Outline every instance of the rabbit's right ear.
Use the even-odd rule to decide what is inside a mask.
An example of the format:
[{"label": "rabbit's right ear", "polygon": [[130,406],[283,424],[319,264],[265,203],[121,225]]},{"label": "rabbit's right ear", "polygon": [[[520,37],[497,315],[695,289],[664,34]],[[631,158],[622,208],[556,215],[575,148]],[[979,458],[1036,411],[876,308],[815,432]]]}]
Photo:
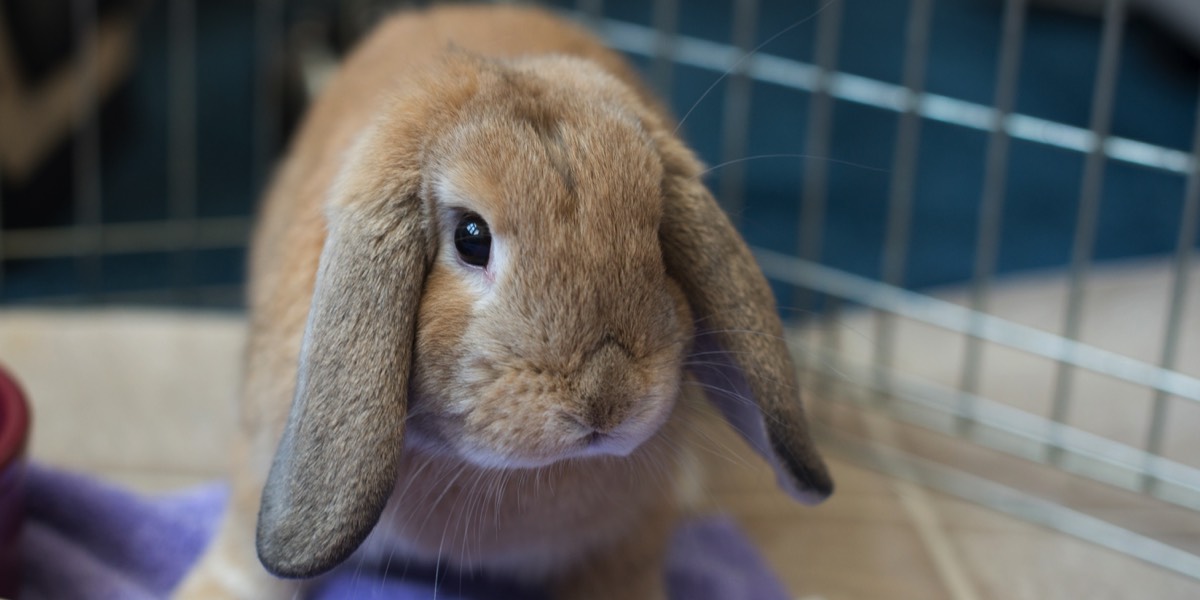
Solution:
[{"label": "rabbit's right ear", "polygon": [[[373,529],[394,487],[401,450],[418,304],[436,248],[421,197],[415,158],[384,148],[386,141],[373,145],[369,140],[354,150],[327,206],[328,226],[302,346],[296,388],[291,411],[264,490],[257,529],[258,555],[268,571],[283,577],[310,577],[331,569],[350,555]],[[378,138],[396,139],[394,130]]]}]

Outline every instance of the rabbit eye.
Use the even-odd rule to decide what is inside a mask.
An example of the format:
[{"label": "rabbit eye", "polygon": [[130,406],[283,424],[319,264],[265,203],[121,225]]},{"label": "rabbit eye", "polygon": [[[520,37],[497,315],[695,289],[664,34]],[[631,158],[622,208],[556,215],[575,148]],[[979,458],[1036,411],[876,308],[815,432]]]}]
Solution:
[{"label": "rabbit eye", "polygon": [[479,214],[472,212],[467,212],[460,217],[455,230],[454,241],[456,249],[463,261],[471,265],[479,267],[486,267],[489,261],[491,245],[491,232],[486,222]]}]

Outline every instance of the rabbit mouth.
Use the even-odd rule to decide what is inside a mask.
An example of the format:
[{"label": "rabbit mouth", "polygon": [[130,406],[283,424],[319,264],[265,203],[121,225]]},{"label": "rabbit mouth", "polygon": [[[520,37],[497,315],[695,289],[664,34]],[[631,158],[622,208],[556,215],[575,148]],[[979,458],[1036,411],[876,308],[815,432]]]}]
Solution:
[{"label": "rabbit mouth", "polygon": [[556,450],[535,452],[512,449],[498,451],[494,449],[475,447],[455,447],[455,454],[464,461],[483,468],[516,469],[533,469],[547,467],[561,462],[582,459],[608,457],[627,457],[640,447],[645,440],[627,436],[599,433],[590,433]]},{"label": "rabbit mouth", "polygon": [[574,453],[576,457],[612,456],[622,457],[629,456],[647,439],[640,439],[627,435],[623,435],[594,431],[580,438],[578,450]]},{"label": "rabbit mouth", "polygon": [[497,438],[468,434],[461,423],[443,422],[431,430],[427,421],[415,427],[410,426],[406,435],[406,446],[423,452],[447,456],[484,469],[536,469],[571,460],[602,458],[624,458],[634,453],[659,432],[671,412],[672,406],[666,405],[610,431],[599,431],[578,426],[565,426],[561,423],[555,423],[550,434],[519,435],[514,432]]}]

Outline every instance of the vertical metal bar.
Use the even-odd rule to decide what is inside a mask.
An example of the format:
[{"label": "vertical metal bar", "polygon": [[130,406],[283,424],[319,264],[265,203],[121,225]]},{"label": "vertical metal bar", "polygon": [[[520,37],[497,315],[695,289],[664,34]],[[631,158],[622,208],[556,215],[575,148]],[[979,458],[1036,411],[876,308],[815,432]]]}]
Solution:
[{"label": "vertical metal bar", "polygon": [[255,31],[257,88],[255,94],[254,148],[252,178],[252,192],[256,195],[269,178],[275,151],[280,140],[281,121],[279,117],[282,111],[282,93],[280,79],[280,65],[282,58],[282,33],[284,17],[284,0],[255,0]]},{"label": "vertical metal bar", "polygon": [[[1169,297],[1163,344],[1161,350],[1159,365],[1165,369],[1174,369],[1177,359],[1185,301],[1188,291],[1190,275],[1190,262],[1197,240],[1200,223],[1200,102],[1198,100],[1192,154],[1192,166],[1187,182],[1173,267],[1172,283]],[[1153,398],[1152,418],[1147,433],[1146,450],[1153,455],[1161,455],[1164,435],[1169,395],[1158,389]],[[1147,477],[1143,480],[1144,488],[1153,484],[1153,469],[1146,468]]]},{"label": "vertical metal bar", "polygon": [[180,293],[195,285],[195,243],[197,232],[196,178],[196,120],[195,101],[196,87],[195,22],[195,0],[171,0],[169,7],[169,63],[171,67],[169,75],[169,136],[168,141],[169,215],[172,220],[183,222],[186,226],[182,229],[187,239],[182,244],[186,249],[177,253],[174,258],[174,285]]},{"label": "vertical metal bar", "polygon": [[842,299],[835,296],[829,296],[827,303],[820,319],[820,334],[823,342],[812,347],[818,349],[817,356],[824,357],[824,362],[818,370],[819,374],[814,392],[818,397],[830,400],[840,400],[835,394],[848,390],[848,386],[842,385],[841,378],[836,375],[842,372],[840,327],[843,304]]},{"label": "vertical metal bar", "polygon": [[[843,6],[841,1],[827,6],[818,19],[815,46],[815,62],[819,69],[818,84],[810,100],[804,174],[805,178],[801,211],[799,250],[802,258],[815,262],[820,260],[827,194],[828,161],[832,131],[834,99],[830,91],[832,77],[837,68]],[[829,295],[824,317],[824,325],[819,332],[823,341],[817,347],[837,348],[840,341],[836,327],[841,307],[840,299]],[[798,287],[793,293],[799,314],[816,309],[817,297]],[[835,392],[829,370],[823,379],[828,385],[819,392],[829,397]],[[829,358],[834,362],[826,367],[837,369],[836,358]]]},{"label": "vertical metal bar", "polygon": [[[728,165],[721,172],[719,197],[734,224],[740,223],[744,205],[745,162],[737,160],[745,157],[748,138],[752,81],[746,72],[747,62],[741,61],[734,66],[727,84],[724,111],[722,119],[722,137],[723,141],[722,164]],[[743,56],[753,51],[758,12],[758,0],[737,0],[734,5],[733,42]]]},{"label": "vertical metal bar", "polygon": [[[919,99],[923,93],[931,24],[933,0],[912,0],[907,27],[907,44],[904,67],[903,84],[909,94],[907,106],[901,116],[894,152],[886,233],[882,259],[882,280],[891,285],[902,286],[904,277],[910,238],[911,216],[919,147],[921,118],[917,111]],[[881,368],[876,371],[880,376],[879,387],[885,393],[891,389],[887,375],[893,363],[895,339],[894,321],[890,313],[879,311],[876,316],[875,362]]]},{"label": "vertical metal bar", "polygon": [[[842,14],[842,2],[834,2],[825,6],[818,18],[815,45],[815,62],[819,69],[818,82],[810,100],[805,147],[804,181],[799,228],[798,251],[801,258],[811,261],[819,261],[823,239],[827,190],[827,171],[834,101],[829,89],[832,76],[837,66]],[[801,314],[813,308],[811,295],[804,288],[796,288],[793,292],[794,303]]]},{"label": "vertical metal bar", "polygon": [[3,194],[3,187],[4,183],[2,173],[0,173],[0,304],[3,304],[5,297],[4,280],[5,272],[4,243],[4,228],[3,209],[4,205]]},{"label": "vertical metal bar", "polygon": [[[1106,6],[1100,60],[1092,101],[1092,113],[1090,127],[1094,137],[1093,146],[1087,158],[1081,186],[1075,236],[1073,244],[1063,338],[1078,340],[1082,319],[1085,284],[1094,246],[1106,159],[1104,145],[1109,134],[1117,80],[1121,45],[1126,13],[1126,0],[1108,0]],[[1074,366],[1068,361],[1059,361],[1056,374],[1051,419],[1061,424],[1067,419],[1074,372]],[[1054,449],[1059,445],[1054,444],[1050,450],[1050,457],[1055,460],[1062,455]],[[1057,439],[1060,428],[1054,428],[1052,434]]]},{"label": "vertical metal bar", "polygon": [[576,4],[577,10],[583,13],[588,20],[593,21],[597,21],[603,17],[603,8],[604,0],[577,0]]},{"label": "vertical metal bar", "polygon": [[[77,137],[73,147],[73,186],[74,198],[73,217],[75,226],[89,228],[100,238],[102,215],[100,169],[98,80],[97,15],[95,0],[72,0],[73,27],[78,40],[78,59],[82,65],[76,106],[78,123]],[[77,262],[80,279],[88,297],[94,299],[99,296],[103,284],[102,239],[96,240],[96,251],[89,254],[87,240],[80,236],[82,244],[78,250]]]},{"label": "vertical metal bar", "polygon": [[[999,246],[1006,185],[1010,140],[1006,126],[1007,120],[1013,109],[1016,95],[1028,0],[1007,0],[1003,21],[1003,38],[999,60],[994,101],[995,117],[988,143],[979,217],[977,228],[978,234],[970,293],[970,306],[977,315],[986,312],[991,281],[994,275]],[[978,333],[982,325],[981,319],[975,317],[970,325],[971,335],[967,337],[959,388],[962,392],[960,428],[966,428],[973,420],[972,400],[978,391],[984,345]]]},{"label": "vertical metal bar", "polygon": [[653,14],[653,20],[656,36],[652,77],[660,96],[664,98],[669,102],[672,89],[673,69],[676,51],[676,38],[678,26],[679,10],[679,0],[655,0]]}]

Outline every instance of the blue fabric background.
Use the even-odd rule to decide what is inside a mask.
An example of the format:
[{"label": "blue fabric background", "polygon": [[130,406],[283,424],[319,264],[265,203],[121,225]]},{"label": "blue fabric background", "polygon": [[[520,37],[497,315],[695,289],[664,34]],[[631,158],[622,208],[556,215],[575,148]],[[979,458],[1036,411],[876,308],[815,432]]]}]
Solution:
[{"label": "blue fabric background", "polygon": [[[201,216],[250,215],[259,187],[253,182],[254,30],[252,3],[219,0],[198,3],[198,196]],[[102,122],[104,221],[121,222],[163,218],[167,213],[167,97],[166,17],[164,3],[156,3],[140,31],[141,50],[132,80],[106,108]],[[904,285],[914,288],[967,280],[971,273],[987,136],[983,132],[927,121],[922,124],[911,246]],[[832,143],[828,157],[829,201],[821,257],[826,264],[867,276],[878,277],[898,114],[839,101],[834,109]],[[1065,265],[1069,259],[1084,159],[1079,153],[1016,140],[1012,145],[998,269],[1001,273]],[[1113,127],[1114,134],[1177,149],[1189,150],[1197,96],[1197,61],[1148,23],[1134,17],[1127,28]],[[1020,113],[1087,127],[1102,24],[1096,20],[1033,8],[1028,18],[1017,104]],[[1110,161],[1106,170],[1095,258],[1102,260],[1169,252],[1175,245],[1185,181],[1178,175]],[[992,101],[1002,16],[999,0],[936,1],[926,85],[930,91],[988,105]],[[773,158],[746,162],[746,205],[741,224],[750,243],[793,253],[796,247],[803,171],[801,159]],[[845,0],[839,69],[892,83],[900,83],[908,3],[896,0]],[[165,288],[181,285],[237,285],[243,277],[243,248],[199,251],[194,273],[183,283],[169,252],[104,257],[103,293]],[[804,152],[809,94],[769,84],[753,84],[748,155]],[[4,223],[8,228],[70,223],[70,148],[64,148],[29,187],[4,190]],[[74,259],[8,262],[1,302],[27,302],[89,290]],[[721,162],[721,119],[726,81],[697,105],[682,130],[708,164]],[[728,43],[731,37],[732,2],[682,2],[679,30],[682,34]],[[759,41],[810,15],[822,2],[815,0],[761,0],[757,30]],[[719,73],[678,66],[669,99],[677,115],[685,114]],[[815,18],[773,41],[762,52],[812,61]],[[609,17],[649,25],[652,3],[636,0],[606,0],[604,13]],[[712,189],[720,189],[721,169],[711,173]],[[237,299],[223,298],[215,303],[236,306]],[[212,302],[183,295],[184,303]]]}]

